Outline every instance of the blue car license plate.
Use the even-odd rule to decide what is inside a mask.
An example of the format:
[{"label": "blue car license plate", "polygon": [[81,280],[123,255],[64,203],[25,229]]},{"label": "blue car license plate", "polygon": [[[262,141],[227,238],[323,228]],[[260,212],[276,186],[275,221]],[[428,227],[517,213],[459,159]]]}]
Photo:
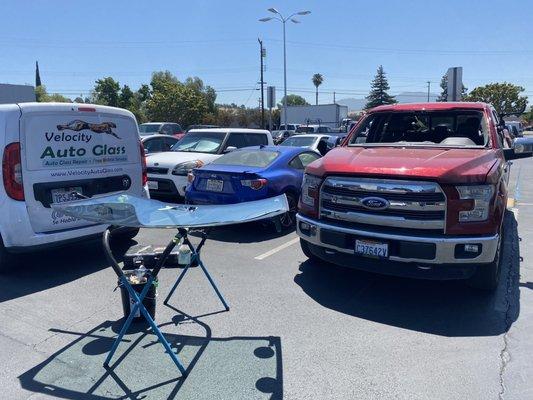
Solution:
[{"label": "blue car license plate", "polygon": [[209,191],[219,192],[223,191],[223,180],[209,179],[208,178],[206,185],[206,189]]}]

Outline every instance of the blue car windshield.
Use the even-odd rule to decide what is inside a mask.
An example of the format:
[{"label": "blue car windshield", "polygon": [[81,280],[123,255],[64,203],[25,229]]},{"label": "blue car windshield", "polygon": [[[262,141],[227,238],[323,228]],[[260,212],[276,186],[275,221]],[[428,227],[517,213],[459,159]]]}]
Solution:
[{"label": "blue car windshield", "polygon": [[238,150],[226,154],[215,160],[210,164],[219,165],[229,165],[251,167],[255,167],[264,168],[268,166],[278,157],[280,153],[275,151],[255,150]]}]

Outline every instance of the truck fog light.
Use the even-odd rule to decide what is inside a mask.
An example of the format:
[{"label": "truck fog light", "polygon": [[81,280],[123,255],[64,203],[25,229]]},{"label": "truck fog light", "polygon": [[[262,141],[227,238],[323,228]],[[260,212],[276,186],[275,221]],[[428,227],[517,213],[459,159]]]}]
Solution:
[{"label": "truck fog light", "polygon": [[316,226],[310,224],[306,222],[300,222],[299,224],[299,228],[301,232],[307,236],[316,236]]},{"label": "truck fog light", "polygon": [[465,244],[464,247],[464,251],[470,253],[478,253],[479,251],[479,246],[476,244]]}]

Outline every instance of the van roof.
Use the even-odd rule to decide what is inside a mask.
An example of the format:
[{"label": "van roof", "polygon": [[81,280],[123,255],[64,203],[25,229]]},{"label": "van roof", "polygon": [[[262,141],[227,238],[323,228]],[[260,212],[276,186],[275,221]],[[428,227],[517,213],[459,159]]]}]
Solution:
[{"label": "van roof", "polygon": [[9,110],[13,109],[13,106],[18,106],[22,112],[63,111],[93,112],[85,109],[93,109],[97,112],[104,113],[111,113],[135,118],[134,116],[130,111],[119,108],[100,105],[80,103],[52,103],[28,102],[26,103],[21,103],[4,105],[0,105],[0,111],[3,109]]},{"label": "van roof", "polygon": [[197,129],[191,129],[188,133],[201,132],[207,131],[209,132],[232,133],[256,133],[267,134],[271,133],[267,130],[258,129],[240,128],[199,128]]}]

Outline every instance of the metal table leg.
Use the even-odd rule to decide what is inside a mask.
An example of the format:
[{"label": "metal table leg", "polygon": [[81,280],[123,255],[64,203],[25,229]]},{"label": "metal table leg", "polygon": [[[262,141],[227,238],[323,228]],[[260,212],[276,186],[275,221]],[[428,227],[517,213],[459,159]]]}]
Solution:
[{"label": "metal table leg", "polygon": [[183,240],[183,244],[187,245],[191,252],[191,260],[185,267],[181,273],[165,299],[163,304],[167,305],[170,298],[171,298],[177,287],[191,266],[196,262],[198,263],[218,297],[222,303],[226,311],[229,311],[229,306],[202,261],[200,257],[200,252],[208,237],[208,231],[202,231],[202,238],[198,246],[195,249],[188,237],[188,233],[186,229],[179,229],[179,234]]},{"label": "metal table leg", "polygon": [[113,256],[109,244],[109,230],[105,230],[103,238],[104,249],[114,271],[117,275],[131,297],[134,301],[128,317],[124,323],[118,336],[115,340],[109,353],[103,365],[107,368],[122,339],[132,322],[138,309],[148,323],[183,376],[187,376],[187,372],[177,356],[173,351],[170,345],[146,309],[142,302],[147,294],[150,287],[160,271],[166,259],[172,250],[179,241],[178,235],[168,244],[162,256],[157,265],[149,276],[144,288],[139,294],[135,291],[116,261]]}]

